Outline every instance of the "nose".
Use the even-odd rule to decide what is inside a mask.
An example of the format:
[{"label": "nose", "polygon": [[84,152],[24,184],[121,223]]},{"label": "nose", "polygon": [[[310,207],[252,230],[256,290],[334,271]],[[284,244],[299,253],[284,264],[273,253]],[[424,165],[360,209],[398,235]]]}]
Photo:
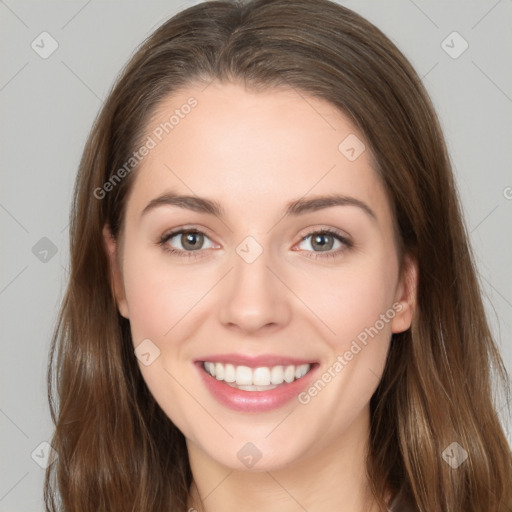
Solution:
[{"label": "nose", "polygon": [[263,251],[251,263],[251,258],[235,253],[233,257],[233,269],[223,281],[219,311],[219,320],[226,327],[233,330],[238,330],[246,334],[254,334],[261,330],[268,334],[269,329],[274,330],[284,327],[289,323],[291,316],[291,308],[290,301],[293,294],[285,284],[286,280],[279,276],[278,266],[272,262],[267,251]]}]

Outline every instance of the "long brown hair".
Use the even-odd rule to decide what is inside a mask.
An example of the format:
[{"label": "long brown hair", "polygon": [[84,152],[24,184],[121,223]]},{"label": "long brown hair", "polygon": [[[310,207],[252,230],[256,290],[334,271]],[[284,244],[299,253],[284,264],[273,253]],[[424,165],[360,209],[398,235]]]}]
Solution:
[{"label": "long brown hair", "polygon": [[[98,193],[143,142],[151,115],[170,94],[194,82],[241,80],[256,91],[271,91],[273,87],[289,87],[332,103],[365,135],[394,211],[401,253],[411,253],[418,263],[417,309],[410,330],[393,336],[384,374],[370,403],[371,433],[367,467],[372,489],[383,511],[386,491],[407,496],[414,509],[424,512],[487,512],[512,510],[512,457],[493,402],[495,381],[507,388],[507,375],[489,328],[443,136],[433,106],[416,72],[394,44],[377,28],[352,11],[328,0],[254,0],[250,1],[208,1],[183,10],[159,27],[141,46],[118,78],[95,122],[84,149],[75,186],[70,223],[70,271],[69,282],[53,337],[48,368],[48,394],[55,431],[51,444],[59,456],[46,472],[45,493],[46,509],[74,512],[185,511],[192,478],[184,436],[157,405],[141,376],[134,353],[129,324],[117,311],[102,230],[107,223],[117,238],[123,225],[124,210],[136,167],[102,197]],[[457,469],[447,463],[443,453],[460,445],[469,456]]]}]

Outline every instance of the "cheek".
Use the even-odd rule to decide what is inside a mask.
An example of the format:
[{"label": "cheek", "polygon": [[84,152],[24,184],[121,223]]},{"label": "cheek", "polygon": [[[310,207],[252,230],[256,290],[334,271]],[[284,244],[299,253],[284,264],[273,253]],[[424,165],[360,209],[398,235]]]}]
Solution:
[{"label": "cheek", "polygon": [[[348,272],[340,272],[338,278],[324,282],[324,294],[322,295],[319,287],[316,293],[318,311],[322,313],[321,319],[336,333],[325,337],[329,345],[329,349],[322,360],[323,370],[316,381],[299,398],[299,402],[304,405],[309,414],[308,421],[312,423],[314,431],[321,429],[327,444],[339,434],[340,430],[347,429],[368,403],[376,389],[385,366],[391,338],[391,322],[399,310],[397,305],[393,306],[398,266],[392,259],[383,258],[357,267],[353,265]],[[329,417],[331,425],[327,428],[323,422],[325,417]]]},{"label": "cheek", "polygon": [[[339,350],[343,349],[348,342],[356,338],[376,324],[383,337],[388,336],[391,332],[390,320],[394,317],[395,313],[393,303],[398,267],[391,259],[380,257],[375,260],[352,266],[337,274],[333,273],[332,277],[314,288],[313,306],[319,315],[334,333],[330,338],[334,347]],[[313,287],[309,286],[310,294]],[[381,321],[383,315],[385,315],[384,321]]]},{"label": "cheek", "polygon": [[125,267],[125,274],[124,279],[126,296],[129,312],[129,317],[133,339],[135,345],[143,339],[148,338],[152,339],[160,336],[163,334],[165,327],[163,320],[165,317],[165,309],[168,305],[168,298],[162,295],[164,287],[162,282],[155,279],[155,272],[136,261],[132,263],[127,261]]},{"label": "cheek", "polygon": [[202,282],[197,274],[175,265],[171,265],[163,256],[158,254],[156,250],[146,250],[138,249],[135,245],[130,253],[127,249],[123,268],[125,292],[129,310],[129,318],[135,345],[138,338],[149,338],[160,339],[182,318],[186,315],[209,287],[198,285]]},{"label": "cheek", "polygon": [[[193,425],[189,422],[190,416],[187,412],[191,409],[190,396],[183,389],[194,389],[189,366],[181,364],[184,356],[183,348],[187,346],[189,335],[187,328],[191,308],[205,292],[195,281],[191,281],[189,274],[178,268],[167,265],[164,257],[157,261],[151,251],[140,249],[134,245],[130,253],[127,249],[123,267],[125,291],[128,305],[130,326],[134,347],[141,345],[150,356],[147,366],[140,358],[138,364],[143,378],[151,393],[160,406],[180,430],[188,432],[193,430]],[[151,340],[151,344],[142,345],[143,340]]]}]

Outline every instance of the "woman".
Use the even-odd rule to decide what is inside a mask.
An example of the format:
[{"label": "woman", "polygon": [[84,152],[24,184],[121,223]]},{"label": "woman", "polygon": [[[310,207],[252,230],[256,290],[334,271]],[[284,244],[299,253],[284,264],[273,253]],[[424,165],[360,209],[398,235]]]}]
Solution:
[{"label": "woman", "polygon": [[77,178],[70,230],[71,260],[70,280],[52,343],[49,388],[56,372],[59,409],[49,400],[56,431],[51,444],[60,457],[47,470],[45,493],[47,510],[56,510],[57,494],[65,511],[298,510],[390,511],[504,511],[512,509],[512,458],[492,400],[492,367],[506,386],[506,373],[488,326],[443,137],[433,107],[416,73],[398,49],[375,27],[351,11],[327,0],[255,0],[248,2],[207,1],[180,12],[149,37],[128,64],[108,98],[87,141]]}]

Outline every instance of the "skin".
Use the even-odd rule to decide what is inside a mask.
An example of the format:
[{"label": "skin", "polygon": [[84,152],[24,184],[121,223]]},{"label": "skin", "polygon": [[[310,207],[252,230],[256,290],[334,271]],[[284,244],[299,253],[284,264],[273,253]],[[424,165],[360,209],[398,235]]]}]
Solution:
[{"label": "skin", "polygon": [[[417,270],[415,262],[406,256],[401,267],[390,205],[367,148],[355,161],[350,161],[337,148],[350,133],[365,141],[348,119],[328,103],[288,89],[254,93],[237,83],[193,85],[167,99],[154,116],[147,134],[193,94],[199,104],[142,160],[129,198],[121,237],[115,242],[105,225],[104,234],[112,268],[114,286],[120,313],[130,321],[134,347],[149,338],[161,353],[148,367],[138,362],[144,379],[160,406],[186,437],[193,477],[189,506],[208,511],[244,511],[341,510],[348,512],[378,510],[369,495],[364,463],[369,433],[369,401],[382,375],[392,333],[408,330],[413,316]],[[232,352],[251,355],[276,354],[318,361],[321,373],[327,370],[363,330],[373,325],[395,302],[401,309],[324,388],[304,406],[294,399],[278,409],[262,413],[236,412],[218,403],[204,386],[192,361],[202,356]],[[167,205],[156,208],[141,217],[144,207],[166,190],[218,200],[227,212],[224,218]],[[283,208],[292,200],[335,193],[360,199],[374,211],[376,220],[356,206],[337,206],[282,219]],[[205,238],[196,242],[198,259],[169,255],[158,242],[161,236],[180,227],[208,230]],[[333,227],[355,243],[333,258],[322,258],[322,250],[307,233]],[[248,264],[235,250],[250,235],[263,247],[263,254]],[[244,466],[236,454],[247,442],[252,442],[263,456],[251,470]],[[178,234],[166,244],[184,252],[187,239]],[[334,239],[330,253],[342,246]]]}]

